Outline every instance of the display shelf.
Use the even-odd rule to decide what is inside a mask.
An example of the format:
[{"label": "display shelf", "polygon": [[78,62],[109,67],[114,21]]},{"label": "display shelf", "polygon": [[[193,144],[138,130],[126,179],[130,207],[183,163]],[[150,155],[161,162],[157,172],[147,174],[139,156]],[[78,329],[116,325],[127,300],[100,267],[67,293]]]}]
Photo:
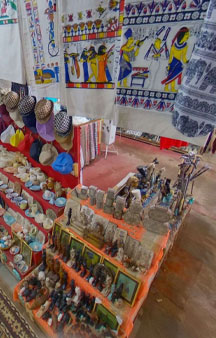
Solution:
[{"label": "display shelf", "polygon": [[87,241],[73,230],[74,229],[70,227],[66,227],[63,225],[64,219],[65,221],[64,214],[54,221],[56,223],[64,229],[71,233],[72,236],[85,244],[85,245],[93,250],[103,257],[103,259],[105,259],[109,261],[119,269],[120,269],[128,274],[130,274],[135,278],[139,278],[140,274],[141,273],[135,273],[129,270],[120,262],[115,259],[115,257],[112,257],[105,252],[107,246],[106,246],[100,250],[101,249],[96,248],[94,245]]},{"label": "display shelf", "polygon": [[52,230],[53,229],[47,230],[45,229],[39,224],[33,219],[35,218],[28,217],[25,215],[25,211],[19,208],[15,203],[11,202],[11,200],[7,198],[5,194],[1,191],[0,190],[0,195],[5,201],[5,202],[8,206],[9,207],[16,212],[20,214],[24,217],[29,220],[29,222],[36,226],[45,236],[47,241],[48,235]]},{"label": "display shelf", "polygon": [[[121,131],[122,132],[118,131],[116,133],[118,136],[127,138],[138,141],[144,143],[152,145],[158,147],[160,147],[160,142],[152,141],[154,140],[149,140],[148,138],[140,136],[133,136],[129,134],[127,134]],[[174,147],[171,147],[168,149],[178,153],[184,154],[188,153],[188,151],[183,149]]]},{"label": "display shelf", "polygon": [[24,182],[23,182],[12,174],[6,172],[1,168],[0,167],[0,172],[5,175],[8,179],[10,181],[14,183],[17,182],[21,185],[22,189],[24,190],[34,198],[34,200],[37,200],[42,206],[45,210],[49,209],[53,209],[51,210],[55,211],[56,215],[59,216],[61,215],[64,209],[65,208],[60,208],[56,206],[51,204],[47,201],[43,199],[43,192],[41,191],[36,192],[31,190],[26,187]]},{"label": "display shelf", "polygon": [[16,267],[13,261],[14,256],[10,254],[10,249],[2,251],[1,250],[1,255],[5,255],[7,259],[7,261],[5,262],[8,269],[10,269],[10,270],[15,277],[16,278],[17,278],[13,271],[13,269],[11,265],[12,263],[14,266],[14,268],[20,276],[21,279],[25,278],[28,274],[36,268],[36,265],[31,265],[33,266],[29,267],[28,271],[27,271],[24,273],[20,272]]}]

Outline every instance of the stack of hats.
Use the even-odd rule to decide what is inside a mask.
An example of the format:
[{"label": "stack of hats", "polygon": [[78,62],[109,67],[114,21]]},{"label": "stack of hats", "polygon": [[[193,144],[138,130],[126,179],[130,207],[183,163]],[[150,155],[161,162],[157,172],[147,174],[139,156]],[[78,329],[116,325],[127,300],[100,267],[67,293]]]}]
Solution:
[{"label": "stack of hats", "polygon": [[38,134],[44,139],[47,141],[52,141],[55,139],[54,132],[54,120],[53,107],[54,105],[52,101],[44,99],[43,99],[39,101],[38,102],[35,107],[36,122],[36,126]]},{"label": "stack of hats", "polygon": [[22,117],[24,123],[33,133],[37,133],[36,126],[35,107],[36,103],[36,97],[32,96],[24,96],[20,101],[18,105],[18,111]]},{"label": "stack of hats", "polygon": [[19,94],[13,91],[11,91],[7,93],[4,99],[4,103],[9,114],[11,118],[19,128],[23,128],[24,126],[24,124],[21,116],[18,110],[18,106],[20,99]]},{"label": "stack of hats", "polygon": [[56,141],[57,141],[64,150],[68,151],[72,148],[73,144],[73,131],[72,116],[68,116],[66,111],[61,110],[63,111],[61,111],[55,115],[54,124],[54,132]]}]

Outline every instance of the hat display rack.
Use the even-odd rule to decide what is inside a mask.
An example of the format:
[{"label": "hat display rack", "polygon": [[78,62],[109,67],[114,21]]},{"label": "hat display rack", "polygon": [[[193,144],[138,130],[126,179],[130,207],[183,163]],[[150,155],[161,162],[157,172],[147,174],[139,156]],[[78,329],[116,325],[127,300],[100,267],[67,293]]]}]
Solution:
[{"label": "hat display rack", "polygon": [[[41,262],[42,256],[42,246],[37,244],[34,248],[30,247],[27,241],[20,236],[24,234],[21,231],[18,237],[13,230],[13,221],[18,230],[20,224],[24,224],[29,223],[43,239],[42,243],[46,242],[48,238],[48,234],[52,231],[53,222],[55,218],[62,214],[63,210],[61,203],[55,204],[59,196],[64,196],[64,188],[76,186],[79,182],[79,167],[80,155],[79,128],[73,128],[72,119],[68,117],[66,112],[60,113],[61,117],[61,124],[55,123],[55,119],[53,111],[53,101],[42,99],[37,102],[35,96],[29,96],[25,89],[15,86],[16,91],[11,91],[5,94],[3,101],[5,105],[0,105],[1,122],[0,125],[0,146],[1,158],[5,156],[5,161],[0,168],[0,173],[1,187],[5,185],[7,189],[0,188],[0,193],[2,212],[0,218],[2,226],[10,238],[11,246],[5,248],[2,256],[2,260],[9,268],[18,280],[22,279],[36,267]],[[34,191],[28,183],[30,182],[23,181],[17,167],[18,175],[6,169],[13,169],[10,163],[9,168],[4,165],[7,161],[10,155],[15,159],[19,157],[26,160],[30,165],[32,169],[32,175],[29,168],[23,176],[29,172],[29,177],[34,176],[33,170],[39,170],[41,177],[48,177],[46,187],[47,190]],[[10,248],[16,248],[19,247],[19,253],[24,257],[28,255],[29,259],[26,263],[22,260],[20,266],[14,263],[14,255],[10,253]],[[77,163],[76,168],[76,176],[73,175],[74,158]],[[31,214],[34,206],[39,206],[34,217]],[[18,196],[14,189],[19,186],[19,192]],[[58,136],[58,143],[55,139],[55,131]],[[65,197],[59,197],[59,200],[65,200]],[[48,200],[49,194],[52,198]],[[37,216],[39,209],[41,213]],[[53,130],[56,124],[56,131]],[[23,196],[27,196],[25,201]],[[22,200],[19,204],[18,199]],[[27,209],[24,208],[28,205]]]},{"label": "hat display rack", "polygon": [[[73,126],[72,119],[64,109],[54,116],[53,109],[53,102],[50,100],[42,99],[37,102],[35,97],[26,95],[22,97],[16,92],[11,91],[5,96],[4,103],[6,107],[6,112],[4,109],[3,119],[6,126],[12,125],[15,131],[20,128],[25,136],[22,146],[22,152],[34,166],[40,167],[47,175],[53,177],[55,181],[60,181],[63,187],[67,188],[68,187],[72,188],[80,183],[79,170],[80,172],[80,132],[79,127]],[[52,164],[49,160],[44,162],[39,163],[40,151],[46,144],[50,144],[48,151],[52,148],[55,148],[59,155],[62,153],[68,153],[64,155],[64,160],[68,160],[67,170],[52,166]],[[33,142],[41,143],[42,147],[34,147],[38,152],[32,156],[30,151]],[[11,151],[16,151],[16,149],[7,143],[5,146]],[[29,144],[29,137],[33,141]],[[57,158],[53,157],[53,162]],[[43,155],[42,158],[47,157]]]}]

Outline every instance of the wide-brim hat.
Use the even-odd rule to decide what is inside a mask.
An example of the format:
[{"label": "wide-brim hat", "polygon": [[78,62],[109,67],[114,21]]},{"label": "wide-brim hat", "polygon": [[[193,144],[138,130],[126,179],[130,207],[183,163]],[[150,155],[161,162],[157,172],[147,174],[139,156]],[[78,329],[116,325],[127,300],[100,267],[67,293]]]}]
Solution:
[{"label": "wide-brim hat", "polygon": [[8,92],[4,98],[3,102],[4,102],[5,105],[8,112],[13,112],[17,110],[20,99],[20,98],[19,94],[13,91],[9,91],[11,92]]},{"label": "wide-brim hat", "polygon": [[34,111],[36,103],[36,97],[32,96],[24,96],[20,101],[18,105],[18,111],[21,115],[22,117],[30,114]]},{"label": "wide-brim hat", "polygon": [[52,164],[55,160],[58,155],[58,151],[57,150],[53,145],[49,144],[44,144],[46,145],[43,145],[39,158],[39,162],[43,165],[48,166]]},{"label": "wide-brim hat", "polygon": [[65,136],[61,136],[56,133],[56,131],[54,132],[55,138],[56,140],[65,151],[69,151],[72,148],[73,144],[73,135],[74,137],[73,129],[72,129],[69,135]]},{"label": "wide-brim hat", "polygon": [[37,121],[41,124],[46,123],[50,118],[53,111],[54,104],[53,101],[45,99],[40,99],[42,100],[38,101],[35,107],[35,113]]},{"label": "wide-brim hat", "polygon": [[27,115],[23,115],[22,118],[24,123],[26,127],[30,129],[33,133],[37,133],[36,124],[36,119],[34,111],[31,112],[31,113]]},{"label": "wide-brim hat", "polygon": [[72,118],[72,116],[68,116],[66,111],[60,111],[55,115],[54,124],[55,134],[66,137],[67,136],[70,134],[73,127]]},{"label": "wide-brim hat", "polygon": [[15,123],[19,128],[23,128],[24,127],[24,123],[22,118],[18,111],[18,110],[13,111],[15,112],[9,112],[9,115],[10,117]]},{"label": "wide-brim hat", "polygon": [[54,129],[54,114],[52,113],[50,118],[46,123],[40,124],[37,120],[36,122],[36,126],[38,134],[45,140],[49,142],[55,140]]}]

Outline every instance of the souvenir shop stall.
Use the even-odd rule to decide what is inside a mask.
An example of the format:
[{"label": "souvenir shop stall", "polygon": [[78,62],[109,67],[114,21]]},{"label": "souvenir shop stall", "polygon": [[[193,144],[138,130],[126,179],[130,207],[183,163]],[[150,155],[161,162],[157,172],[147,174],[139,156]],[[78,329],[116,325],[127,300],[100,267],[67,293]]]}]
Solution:
[{"label": "souvenir shop stall", "polygon": [[[80,1],[64,0],[0,0],[0,227],[0,249],[1,261],[18,281],[13,293],[14,300],[21,303],[30,317],[48,336],[109,337],[129,337],[139,310],[147,296],[151,284],[193,204],[193,188],[195,179],[209,169],[200,166],[199,147],[205,146],[215,152],[215,128],[216,124],[215,81],[216,58],[213,41],[216,14],[214,0],[193,1],[123,0],[84,0]],[[111,187],[105,192],[92,185],[88,187],[83,184],[82,173],[84,167],[91,164],[102,152],[102,130],[106,156],[114,145],[117,126],[122,137],[135,135],[137,140],[159,146],[164,149],[172,147],[182,153],[181,162],[176,170],[176,182],[171,182],[156,159],[137,167],[137,171],[127,175],[115,187]]]},{"label": "souvenir shop stall", "polygon": [[94,186],[87,187],[80,184],[67,192],[67,201],[62,215],[56,219],[52,233],[48,237],[48,242],[44,245],[41,264],[25,278],[16,285],[14,292],[14,300],[18,301],[23,305],[30,316],[49,336],[56,337],[63,332],[67,336],[74,334],[78,336],[84,336],[129,337],[139,310],[147,296],[151,284],[187,215],[194,200],[192,194],[194,180],[208,169],[207,167],[198,168],[200,157],[193,155],[183,155],[177,171],[177,180],[171,185],[171,180],[164,175],[164,168],[160,168],[158,161],[154,159],[152,163],[137,168],[137,173],[131,173],[118,185],[114,188],[109,188],[107,192],[101,190]]}]

